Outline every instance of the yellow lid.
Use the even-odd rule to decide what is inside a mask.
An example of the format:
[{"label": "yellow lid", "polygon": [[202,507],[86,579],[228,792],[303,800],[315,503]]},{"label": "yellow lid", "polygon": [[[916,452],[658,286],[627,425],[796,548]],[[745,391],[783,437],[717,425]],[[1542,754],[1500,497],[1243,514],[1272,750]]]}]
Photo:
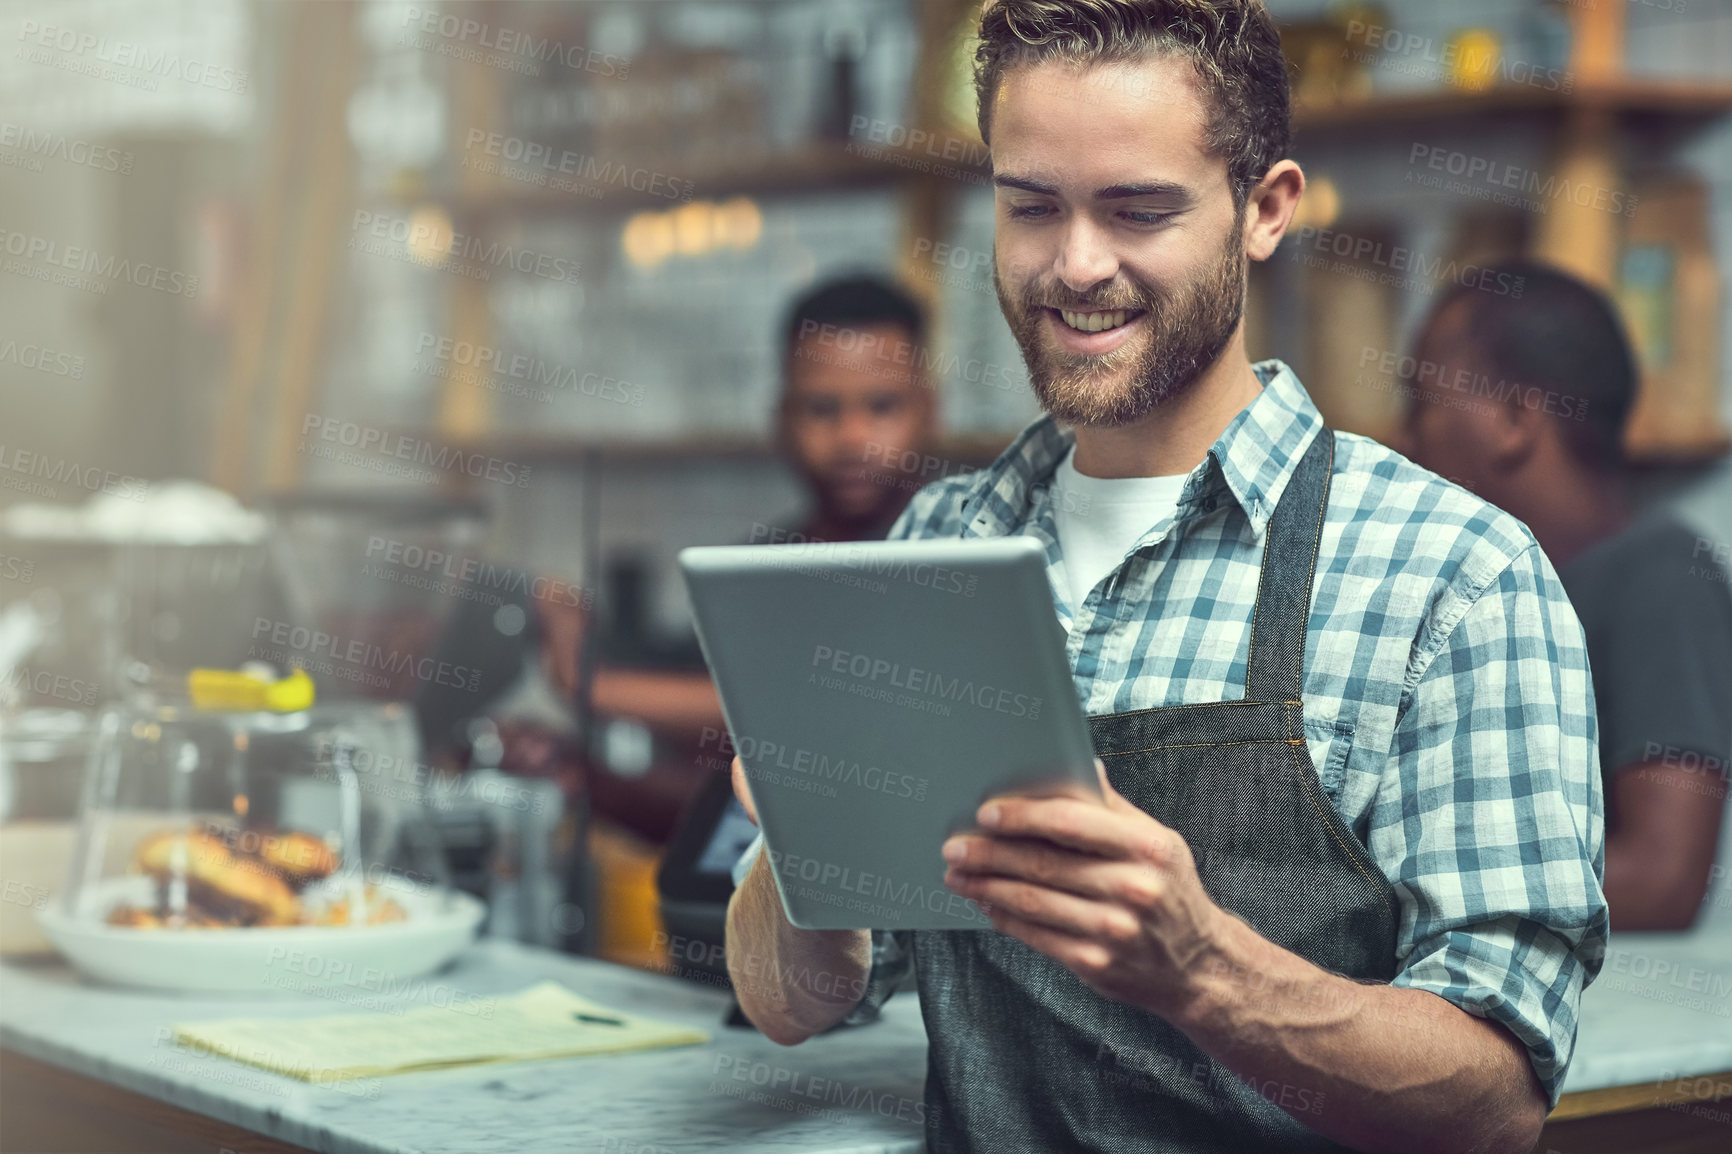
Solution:
[{"label": "yellow lid", "polygon": [[236,670],[193,669],[188,676],[189,697],[197,708],[221,711],[256,711],[295,712],[310,707],[315,699],[314,683],[304,670],[297,668],[287,678],[271,681]]},{"label": "yellow lid", "polygon": [[1465,28],[1456,33],[1449,41],[1445,59],[1450,69],[1449,82],[1456,87],[1467,92],[1481,92],[1496,86],[1500,78],[1501,45],[1496,33],[1486,28]]}]

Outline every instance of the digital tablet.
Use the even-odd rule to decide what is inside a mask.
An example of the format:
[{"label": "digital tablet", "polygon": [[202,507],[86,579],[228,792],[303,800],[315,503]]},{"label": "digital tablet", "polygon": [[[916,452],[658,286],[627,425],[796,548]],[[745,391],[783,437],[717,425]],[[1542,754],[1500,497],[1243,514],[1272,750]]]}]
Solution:
[{"label": "digital tablet", "polygon": [[1074,688],[1039,542],[1028,536],[1010,538],[687,548],[679,554],[701,644],[717,685],[732,742],[745,767],[783,907],[793,926],[814,929],[986,929],[992,924],[977,905],[945,887],[941,844],[952,832],[975,827],[974,812],[989,795],[1071,780],[1099,796],[1089,732]]}]

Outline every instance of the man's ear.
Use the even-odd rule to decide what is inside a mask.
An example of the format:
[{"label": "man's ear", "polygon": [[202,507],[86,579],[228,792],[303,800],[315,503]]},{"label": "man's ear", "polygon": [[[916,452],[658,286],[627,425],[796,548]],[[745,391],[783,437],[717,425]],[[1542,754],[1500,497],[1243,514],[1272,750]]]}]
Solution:
[{"label": "man's ear", "polygon": [[1500,402],[1490,402],[1496,410],[1493,419],[1486,423],[1490,438],[1488,457],[1503,471],[1512,472],[1522,466],[1538,449],[1542,441],[1550,432],[1550,421],[1545,414],[1516,400],[1508,400]]},{"label": "man's ear", "polygon": [[1264,261],[1273,254],[1295,215],[1306,185],[1304,174],[1295,161],[1283,160],[1274,164],[1248,194],[1244,225],[1244,238],[1246,254],[1251,260]]}]

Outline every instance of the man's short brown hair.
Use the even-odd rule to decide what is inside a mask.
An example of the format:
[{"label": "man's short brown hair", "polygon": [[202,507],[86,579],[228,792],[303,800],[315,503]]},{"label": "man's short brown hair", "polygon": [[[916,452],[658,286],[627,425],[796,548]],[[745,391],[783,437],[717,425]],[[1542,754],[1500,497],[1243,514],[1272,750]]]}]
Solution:
[{"label": "man's short brown hair", "polygon": [[979,131],[989,145],[993,99],[1008,68],[1058,59],[1080,64],[1133,62],[1155,55],[1179,55],[1189,60],[1210,101],[1205,147],[1226,159],[1235,208],[1243,208],[1250,191],[1272,165],[1286,156],[1290,142],[1288,73],[1277,28],[1262,0],[997,0],[983,12],[975,68]]}]

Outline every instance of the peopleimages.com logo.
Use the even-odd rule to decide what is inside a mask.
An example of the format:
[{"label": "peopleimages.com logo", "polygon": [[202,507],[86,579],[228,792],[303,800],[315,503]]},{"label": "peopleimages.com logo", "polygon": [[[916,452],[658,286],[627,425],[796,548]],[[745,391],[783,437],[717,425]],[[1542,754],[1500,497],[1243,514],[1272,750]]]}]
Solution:
[{"label": "peopleimages.com logo", "polygon": [[[725,765],[737,754],[748,763],[754,782],[761,779],[770,784],[783,784],[809,792],[818,792],[810,786],[832,783],[851,784],[867,791],[920,801],[925,799],[929,785],[928,779],[850,759],[840,751],[830,754],[774,741],[760,740],[747,735],[733,736],[728,731],[706,726],[700,734],[700,749],[714,744]],[[824,796],[836,796],[835,790],[829,790]]]},{"label": "peopleimages.com logo", "polygon": [[[416,351],[441,363],[441,367],[452,365],[475,370],[474,376],[458,378],[480,381],[494,375],[609,402],[640,406],[644,395],[643,387],[592,371],[579,374],[575,368],[550,363],[526,354],[508,352],[497,347],[444,337],[424,331],[417,339]],[[544,390],[536,399],[552,400],[552,393]],[[449,367],[433,375],[450,377]]]},{"label": "peopleimages.com logo", "polygon": [[[375,535],[368,538],[362,575],[383,578],[442,593],[480,600],[492,605],[503,604],[502,592],[546,603],[555,603],[587,609],[595,603],[592,591],[552,577],[533,575],[519,567],[498,565],[460,552],[454,553]],[[412,576],[428,576],[430,582],[411,581]]]},{"label": "peopleimages.com logo", "polygon": [[33,581],[36,563],[34,559],[18,557],[8,554],[0,554],[0,579],[28,584]]},{"label": "peopleimages.com logo", "polygon": [[600,195],[605,185],[614,184],[623,189],[673,201],[690,202],[696,190],[693,182],[640,166],[632,166],[567,149],[555,150],[550,146],[524,138],[472,128],[465,141],[465,151],[479,150],[487,160],[474,161],[466,155],[461,166],[563,191],[585,192]]},{"label": "peopleimages.com logo", "polygon": [[508,270],[557,282],[578,283],[581,265],[575,260],[518,246],[475,233],[461,233],[449,230],[435,222],[357,210],[353,215],[348,246],[373,255],[383,255],[431,267],[441,267],[472,279],[491,280],[493,272]]},{"label": "peopleimages.com logo", "polygon": [[756,523],[748,544],[803,544],[797,555],[774,559],[777,568],[838,584],[852,584],[878,592],[884,592],[892,581],[944,593],[952,593],[971,598],[976,594],[979,579],[976,573],[932,563],[912,561],[905,557],[892,557],[875,548],[876,542],[835,542],[811,540],[798,532]]},{"label": "peopleimages.com logo", "polygon": [[95,280],[80,280],[72,286],[87,291],[106,292],[106,282],[131,284],[135,286],[193,298],[197,296],[199,281],[197,276],[145,262],[136,262],[84,246],[70,245],[36,234],[0,228],[0,253],[31,263],[5,270],[30,276],[34,267],[38,279],[46,279],[45,273],[88,274]]},{"label": "peopleimages.com logo", "polygon": [[1291,232],[1293,258],[1314,267],[1329,267],[1329,258],[1339,258],[1334,269],[1384,283],[1428,292],[1441,283],[1450,283],[1520,300],[1525,287],[1525,278],[1497,269],[1430,255],[1405,246],[1385,244],[1381,239],[1308,225]]},{"label": "peopleimages.com logo", "polygon": [[339,667],[348,670],[375,670],[386,676],[409,676],[421,681],[449,687],[473,690],[479,685],[480,670],[386,648],[374,642],[359,638],[348,638],[259,616],[254,622],[252,637],[255,642],[265,640],[303,658],[324,658],[339,663]]},{"label": "peopleimages.com logo", "polygon": [[308,440],[327,442],[365,454],[406,462],[444,472],[460,472],[468,476],[517,487],[526,487],[529,483],[531,467],[405,434],[392,433],[376,427],[309,413],[304,416],[302,429],[303,447]]},{"label": "peopleimages.com logo", "polygon": [[590,72],[600,76],[624,78],[628,73],[630,60],[549,37],[489,24],[472,18],[462,18],[437,6],[405,8],[403,25],[413,31],[440,37],[453,46],[472,47],[498,54],[498,59],[484,57],[480,62],[497,63],[517,58],[518,70],[530,75],[539,75],[538,63],[554,63],[571,70]]},{"label": "peopleimages.com logo", "polygon": [[129,500],[142,500],[149,494],[149,484],[142,479],[62,458],[52,458],[43,454],[0,443],[0,487],[50,498],[58,496],[56,485],[67,485],[92,493],[98,492]]},{"label": "peopleimages.com logo", "polygon": [[132,172],[136,159],[131,152],[52,132],[33,129],[11,121],[0,120],[0,148],[17,150],[18,154],[32,161],[31,170],[41,171],[40,159],[46,158],[77,166],[126,175]]},{"label": "peopleimages.com logo", "polygon": [[765,850],[774,871],[782,876],[784,883],[811,883],[794,890],[802,897],[895,920],[899,919],[904,911],[915,907],[989,925],[991,920],[981,905],[973,900],[948,889],[926,887],[917,883],[813,858],[776,851],[766,846]]},{"label": "peopleimages.com logo", "polygon": [[[204,62],[171,50],[52,25],[44,25],[30,18],[20,22],[18,40],[35,49],[51,49],[70,57],[86,59],[93,66],[98,64],[133,70],[152,80],[150,87],[154,90],[154,78],[176,78],[193,85],[239,94],[248,91],[250,79],[247,71]],[[100,70],[91,71],[84,66],[68,69],[113,79]],[[51,58],[37,62],[55,63]]]},{"label": "peopleimages.com logo", "polygon": [[84,376],[85,357],[57,351],[29,342],[21,343],[12,338],[0,339],[0,364],[14,364],[20,367],[51,375],[79,379]]},{"label": "peopleimages.com logo", "polygon": [[809,682],[832,688],[836,679],[826,675],[835,674],[855,679],[855,687],[865,682],[875,686],[879,684],[943,702],[965,703],[1011,716],[1038,719],[1044,698],[1017,693],[1009,689],[957,677],[947,677],[935,671],[817,644],[811,663],[813,670],[808,676]]}]

